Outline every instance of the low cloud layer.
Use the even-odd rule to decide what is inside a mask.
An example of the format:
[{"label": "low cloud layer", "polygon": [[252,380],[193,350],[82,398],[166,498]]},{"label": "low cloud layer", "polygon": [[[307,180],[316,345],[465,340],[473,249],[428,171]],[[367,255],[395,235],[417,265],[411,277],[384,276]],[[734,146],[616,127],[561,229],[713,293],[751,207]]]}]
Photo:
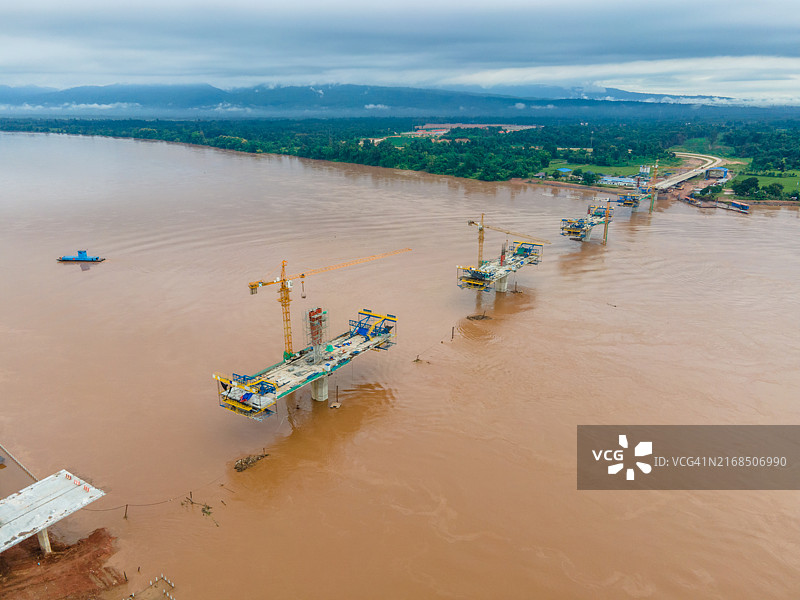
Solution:
[{"label": "low cloud layer", "polygon": [[775,0],[748,5],[712,0],[701,4],[677,0],[667,8],[622,0],[553,2],[501,0],[492,3],[464,1],[366,3],[360,0],[329,3],[306,0],[283,4],[260,0],[146,0],[103,3],[93,0],[34,0],[0,8],[0,84],[68,87],[87,84],[203,82],[226,88],[264,83],[282,85],[337,83],[424,86],[458,85],[499,86],[536,84],[613,87],[648,93],[720,95],[739,98],[800,99],[800,15]]}]

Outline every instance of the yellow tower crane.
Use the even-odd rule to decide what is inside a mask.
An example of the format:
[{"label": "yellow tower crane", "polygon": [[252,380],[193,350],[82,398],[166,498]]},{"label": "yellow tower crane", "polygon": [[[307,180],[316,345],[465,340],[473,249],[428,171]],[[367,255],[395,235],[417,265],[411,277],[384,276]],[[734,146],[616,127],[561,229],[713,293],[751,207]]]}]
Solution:
[{"label": "yellow tower crane", "polygon": [[657,177],[658,171],[658,159],[656,159],[653,175],[650,181],[651,202],[650,203],[649,212],[652,213],[653,211],[655,202],[657,198],[658,192],[655,186],[655,181]]},{"label": "yellow tower crane", "polygon": [[552,242],[532,237],[526,234],[523,234],[484,224],[484,215],[482,212],[480,222],[469,220],[467,225],[473,225],[478,227],[478,261],[477,266],[479,269],[483,262],[484,229],[487,229],[503,233],[540,244],[549,244]]},{"label": "yellow tower crane", "polygon": [[285,346],[284,355],[284,361],[294,356],[292,340],[290,313],[290,293],[293,279],[299,278],[302,280],[307,276],[313,275],[379,259],[409,251],[410,247],[393,251],[361,258],[330,266],[314,269],[286,277],[286,269],[287,261],[282,261],[280,277],[272,281],[265,281],[261,280],[249,283],[250,293],[257,294],[258,288],[279,283],[279,301],[282,307]]}]

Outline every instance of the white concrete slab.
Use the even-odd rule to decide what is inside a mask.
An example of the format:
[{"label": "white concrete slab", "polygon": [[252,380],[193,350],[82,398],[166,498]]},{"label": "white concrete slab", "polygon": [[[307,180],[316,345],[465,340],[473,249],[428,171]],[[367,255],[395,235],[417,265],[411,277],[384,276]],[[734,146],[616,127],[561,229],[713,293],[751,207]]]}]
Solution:
[{"label": "white concrete slab", "polygon": [[105,493],[63,469],[57,473],[39,481],[5,498],[0,501],[0,553],[59,521],[106,494]]}]

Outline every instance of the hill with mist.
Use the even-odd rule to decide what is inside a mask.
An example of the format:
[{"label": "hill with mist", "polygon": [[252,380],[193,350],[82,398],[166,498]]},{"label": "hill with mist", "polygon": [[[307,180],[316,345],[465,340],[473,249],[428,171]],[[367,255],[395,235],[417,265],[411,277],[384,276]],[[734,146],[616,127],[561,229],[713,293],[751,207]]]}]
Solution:
[{"label": "hill with mist", "polygon": [[316,118],[369,117],[433,117],[462,120],[490,117],[532,122],[556,120],[597,119],[625,120],[642,118],[663,119],[726,118],[799,118],[800,107],[762,107],[734,105],[730,99],[704,96],[672,96],[634,93],[613,89],[588,90],[547,86],[526,86],[495,88],[490,91],[477,88],[449,89],[430,89],[339,84],[312,86],[257,86],[225,90],[206,84],[178,85],[130,85],[117,84],[105,86],[81,86],[61,90],[52,88],[0,86],[0,117],[157,118]]}]

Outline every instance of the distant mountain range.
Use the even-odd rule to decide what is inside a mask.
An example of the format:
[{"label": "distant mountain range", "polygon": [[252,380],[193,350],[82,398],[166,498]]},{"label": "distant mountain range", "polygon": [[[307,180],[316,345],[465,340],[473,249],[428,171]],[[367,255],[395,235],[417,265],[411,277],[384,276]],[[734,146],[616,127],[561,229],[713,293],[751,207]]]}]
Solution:
[{"label": "distant mountain range", "polygon": [[540,85],[526,85],[522,86],[495,86],[489,89],[478,86],[448,86],[449,90],[475,93],[521,97],[532,99],[584,99],[610,101],[631,101],[667,103],[698,104],[727,104],[734,103],[733,99],[725,97],[694,95],[696,96],[657,94],[631,92],[615,88],[596,88],[574,87],[568,88],[556,86]]},{"label": "distant mountain range", "polygon": [[[61,90],[42,87],[18,87],[0,86],[0,116],[23,117],[207,118],[306,117],[363,117],[367,116],[472,118],[490,116],[520,119],[615,118],[648,117],[665,118],[704,114],[740,116],[742,110],[750,112],[757,109],[733,106],[729,99],[706,96],[672,96],[636,93],[613,89],[590,90],[539,85],[482,89],[478,87],[464,87],[449,89],[425,89],[337,84],[316,86],[259,86],[226,90],[203,84],[185,85],[116,85],[84,86]],[[796,116],[798,108],[787,107],[779,116]]]}]

